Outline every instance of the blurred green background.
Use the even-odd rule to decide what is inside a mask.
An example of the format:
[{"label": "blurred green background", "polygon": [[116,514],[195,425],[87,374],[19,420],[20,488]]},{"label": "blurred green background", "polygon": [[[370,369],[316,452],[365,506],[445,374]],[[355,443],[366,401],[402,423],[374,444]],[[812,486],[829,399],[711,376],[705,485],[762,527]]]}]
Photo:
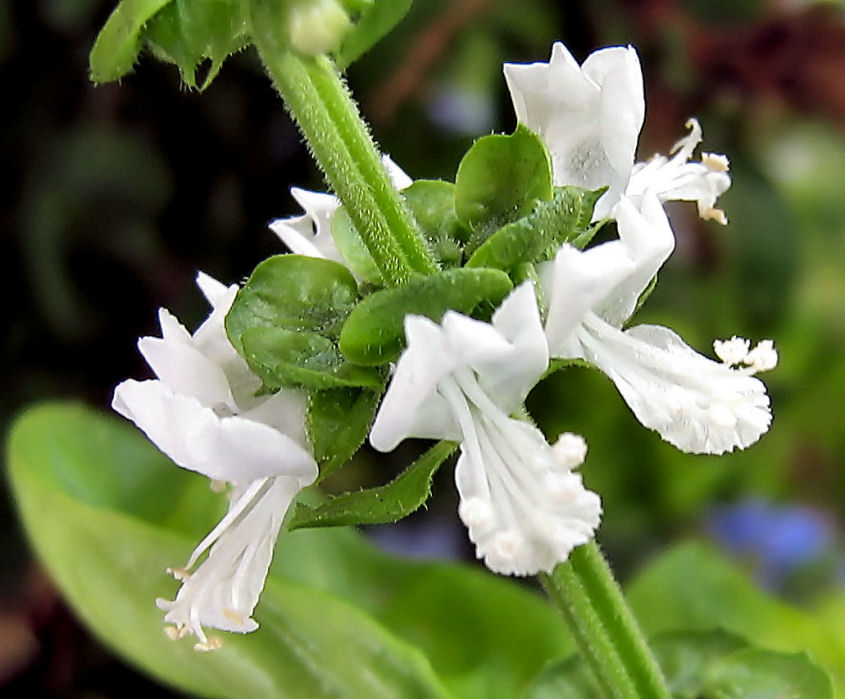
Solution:
[{"label": "blurred green background", "polygon": [[[637,424],[606,377],[584,369],[558,373],[534,391],[528,405],[549,433],[580,431],[591,445],[584,480],[603,497],[606,513],[599,536],[623,581],[656,551],[687,536],[713,539],[762,584],[800,606],[845,609],[845,422],[845,93],[845,29],[843,3],[677,0],[558,2],[550,0],[418,0],[397,29],[349,71],[349,81],[381,145],[411,176],[453,178],[460,157],[477,135],[512,129],[515,121],[501,74],[501,62],[547,60],[552,41],[562,39],[579,60],[604,44],[631,43],[639,50],[646,78],[647,115],[638,157],[668,150],[693,114],[704,126],[704,149],[729,154],[735,183],[722,201],[732,223],[726,228],[699,221],[691,204],[670,209],[679,245],[637,321],[672,326],[694,347],[709,355],[711,340],[736,335],[775,339],[782,362],[766,379],[776,414],[772,431],[748,451],[718,458],[682,455]],[[286,189],[292,184],[322,190],[321,179],[250,50],[230,60],[205,95],[182,90],[176,69],[147,58],[121,85],[92,86],[87,80],[87,52],[114,2],[95,0],[0,0],[0,77],[3,89],[2,160],[10,183],[0,192],[5,295],[11,300],[2,344],[0,416],[3,431],[21,407],[43,398],[72,397],[105,409],[115,383],[147,372],[135,348],[136,337],[157,332],[155,309],[165,305],[192,329],[207,313],[192,281],[199,268],[228,283],[244,278],[261,259],[282,249],[265,223],[297,210]],[[144,688],[146,681],[112,658],[75,622],[26,548],[5,484],[0,517],[0,687],[43,696],[111,696],[130,678]],[[455,514],[450,468],[439,474],[436,505],[401,528],[374,532],[389,547],[468,554]],[[379,461],[363,458],[361,471],[374,483],[387,480]]]}]

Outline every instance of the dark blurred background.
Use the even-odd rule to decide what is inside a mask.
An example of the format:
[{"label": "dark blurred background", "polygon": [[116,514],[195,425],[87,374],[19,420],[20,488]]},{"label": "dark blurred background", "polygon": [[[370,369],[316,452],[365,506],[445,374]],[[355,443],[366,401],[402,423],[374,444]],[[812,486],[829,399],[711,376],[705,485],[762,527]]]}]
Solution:
[{"label": "dark blurred background", "polygon": [[[660,546],[688,535],[710,536],[769,588],[807,606],[845,586],[843,519],[845,512],[845,352],[845,28],[842,2],[742,0],[595,0],[584,2],[481,0],[418,0],[398,29],[349,70],[349,81],[382,147],[414,177],[453,178],[461,155],[477,135],[513,129],[514,118],[501,73],[501,62],[547,60],[552,41],[562,39],[579,61],[604,44],[631,43],[640,51],[646,77],[647,116],[638,157],[669,148],[693,114],[704,126],[704,149],[730,155],[735,185],[722,200],[732,222],[726,229],[697,220],[693,206],[672,207],[678,246],[640,320],[672,326],[700,351],[709,353],[712,339],[739,335],[775,338],[782,364],[767,377],[776,413],[773,431],[749,451],[721,458],[681,455],[636,424],[607,378],[582,369],[558,373],[534,391],[528,405],[549,433],[580,431],[591,445],[584,478],[604,499],[606,514],[600,537],[623,579]],[[322,190],[320,178],[251,50],[230,59],[204,95],[181,88],[176,69],[146,57],[122,83],[96,87],[87,80],[87,53],[115,3],[110,0],[0,0],[0,77],[4,100],[1,157],[7,183],[0,193],[4,295],[9,299],[0,366],[0,422],[4,435],[14,414],[40,398],[73,397],[106,409],[116,382],[147,373],[134,345],[138,336],[157,332],[155,308],[165,305],[192,329],[207,313],[193,280],[199,268],[228,283],[244,278],[261,259],[283,249],[265,225],[272,218],[298,212],[287,191],[291,184]],[[73,620],[25,544],[8,491],[3,483],[0,516],[0,688],[30,696],[114,696],[133,689],[169,695],[115,660]],[[436,487],[445,502],[397,531],[388,544],[424,549],[442,514],[454,524],[451,477],[445,468]]]}]

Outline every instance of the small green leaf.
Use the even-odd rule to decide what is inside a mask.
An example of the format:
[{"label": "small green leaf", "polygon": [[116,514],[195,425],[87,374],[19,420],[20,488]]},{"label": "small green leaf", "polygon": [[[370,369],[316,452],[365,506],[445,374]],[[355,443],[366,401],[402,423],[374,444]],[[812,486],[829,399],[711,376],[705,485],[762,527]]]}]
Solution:
[{"label": "small green leaf", "polygon": [[361,16],[346,36],[336,57],[336,62],[340,70],[344,70],[372,47],[379,40],[385,35],[404,17],[412,4],[412,0],[372,0],[370,6],[363,9]]},{"label": "small green leaf", "polygon": [[333,216],[331,222],[331,233],[338,250],[350,269],[364,281],[375,285],[382,286],[383,282],[381,274],[369,251],[363,242],[349,215],[344,207],[340,207]]},{"label": "small green leaf", "polygon": [[132,70],[143,45],[143,30],[152,17],[173,0],[122,0],[111,14],[96,39],[89,58],[90,79],[97,84],[117,80]]},{"label": "small green leaf", "polygon": [[512,289],[512,283],[505,273],[498,270],[458,268],[423,277],[417,277],[402,286],[378,291],[365,298],[353,310],[342,330],[339,343],[342,353],[353,362],[365,365],[378,365],[397,359],[404,345],[404,317],[409,314],[423,315],[438,322],[449,308],[468,315],[484,302],[496,306]]},{"label": "small green leaf", "polygon": [[343,265],[329,260],[295,255],[279,255],[267,259],[256,267],[246,284],[241,288],[226,318],[226,331],[234,347],[243,353],[242,336],[249,328],[272,327],[317,333],[331,339],[337,339],[342,325],[358,298],[357,285],[353,276]]},{"label": "small green leaf", "polygon": [[381,387],[383,380],[377,368],[357,366],[346,361],[341,355],[334,341],[315,332],[264,326],[247,329],[241,336],[244,356],[251,369],[260,377],[266,386],[274,388],[297,386],[319,389],[353,386]]},{"label": "small green leaf", "polygon": [[552,259],[562,244],[566,242],[583,248],[590,240],[593,230],[590,225],[594,205],[605,189],[590,191],[577,187],[556,187],[552,201],[538,200],[532,212],[526,216],[502,227],[477,248],[466,264],[467,267],[488,267],[500,269],[512,273],[518,265],[528,262],[537,263]]},{"label": "small green leaf", "polygon": [[805,653],[785,653],[755,648],[746,648],[719,660],[708,667],[705,682],[700,695],[704,699],[745,699],[749,697],[756,699],[832,699],[833,689],[829,675],[811,660]]},{"label": "small green leaf", "polygon": [[289,525],[290,529],[336,526],[391,523],[409,515],[423,505],[431,495],[431,480],[440,466],[456,449],[457,444],[450,442],[440,442],[431,448],[391,482],[383,486],[342,494],[314,508],[298,503],[293,517]]},{"label": "small green leaf", "polygon": [[459,221],[455,212],[455,185],[449,182],[438,180],[418,180],[401,192],[422,231],[436,259],[445,267],[459,266],[462,258],[462,249],[470,234]]},{"label": "small green leaf", "polygon": [[371,427],[382,392],[365,389],[349,388],[339,388],[312,392],[309,397],[306,420],[308,433],[313,449],[315,457],[320,464],[320,479],[324,478],[351,459],[363,443]]},{"label": "small green leaf", "polygon": [[520,123],[512,135],[493,135],[482,137],[467,151],[458,168],[455,193],[455,211],[460,222],[473,232],[469,247],[471,252],[496,230],[531,213],[537,200],[548,201],[553,197],[552,167],[548,152],[538,136]]},{"label": "small green leaf", "polygon": [[161,58],[176,65],[185,84],[193,88],[197,86],[197,71],[204,60],[208,59],[210,64],[201,85],[202,90],[206,89],[217,75],[223,63],[228,56],[242,49],[250,42],[249,27],[244,4],[239,0],[175,0],[155,16],[144,30],[144,38],[153,52]]}]

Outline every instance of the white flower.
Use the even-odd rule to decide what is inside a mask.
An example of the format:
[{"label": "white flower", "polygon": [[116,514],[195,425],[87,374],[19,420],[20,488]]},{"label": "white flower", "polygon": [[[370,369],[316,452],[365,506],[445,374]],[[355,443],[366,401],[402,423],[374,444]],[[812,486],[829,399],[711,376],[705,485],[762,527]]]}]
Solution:
[{"label": "white flower", "polygon": [[[341,205],[339,199],[333,195],[291,187],[291,194],[304,211],[304,215],[282,219],[276,219],[269,224],[270,228],[294,254],[330,259],[345,264],[344,259],[335,244],[331,229],[332,218]],[[387,155],[382,155],[382,161],[394,186],[400,191],[413,184],[411,178]]]},{"label": "white flower", "polygon": [[[543,264],[540,277],[549,302],[546,330],[552,357],[587,359],[609,376],[640,422],[658,433],[667,441],[687,452],[717,454],[751,445],[770,427],[771,414],[764,384],[750,374],[775,366],[778,357],[770,341],[765,341],[749,352],[749,343],[739,338],[715,345],[722,364],[706,358],[688,347],[674,332],[663,327],[642,325],[624,331],[620,329],[635,309],[638,298],[673,249],[674,239],[658,196],[648,191],[642,198],[640,210],[624,196],[614,208],[613,215],[617,219],[620,238],[582,252],[565,244],[552,262]],[[733,369],[734,364],[744,364],[745,368]]]},{"label": "white flower", "polygon": [[199,649],[214,647],[202,630],[202,625],[247,633],[257,626],[250,616],[261,592],[280,523],[295,493],[315,480],[318,468],[308,445],[304,426],[305,396],[295,391],[281,391],[273,395],[255,396],[261,383],[227,340],[223,322],[237,292],[237,285],[226,287],[202,272],[196,280],[214,310],[192,336],[166,309],[159,310],[162,338],[144,337],[138,347],[158,378],[145,381],[124,380],[115,390],[112,408],[135,423],[175,464],[213,479],[236,484],[229,513],[194,552],[186,568],[191,568],[210,546],[210,555],[192,575],[181,569],[178,576],[185,581],[175,601],[161,604],[169,610],[166,621],[176,624],[176,635],[192,632],[200,639]]},{"label": "white flower", "polygon": [[649,189],[662,200],[695,200],[702,217],[725,223],[724,213],[714,208],[715,199],[730,186],[727,157],[704,153],[701,162],[688,162],[701,138],[701,127],[693,118],[686,123],[692,132],[673,146],[673,158],[658,155],[647,162],[634,164],[635,151],[644,116],[643,78],[637,52],[631,47],[612,47],[593,52],[580,67],[562,43],[554,43],[549,63],[504,64],[504,73],[519,121],[543,138],[552,158],[555,185],[576,185],[592,189],[608,185],[609,189],[597,202],[594,219],[604,218],[624,193],[636,202]]},{"label": "white flower", "polygon": [[440,438],[461,442],[461,454],[454,473],[460,497],[459,515],[467,527],[477,553],[491,570],[505,574],[525,575],[553,569],[575,547],[591,539],[602,512],[598,496],[584,488],[581,477],[571,470],[581,463],[587,447],[574,435],[566,435],[552,448],[535,426],[510,417],[548,366],[548,352],[532,284],[526,283],[515,290],[502,304],[489,324],[449,310],[439,325],[426,318],[412,315],[405,318],[406,348],[397,365],[394,376],[372,428],[370,440],[375,449],[388,452],[406,437]]}]

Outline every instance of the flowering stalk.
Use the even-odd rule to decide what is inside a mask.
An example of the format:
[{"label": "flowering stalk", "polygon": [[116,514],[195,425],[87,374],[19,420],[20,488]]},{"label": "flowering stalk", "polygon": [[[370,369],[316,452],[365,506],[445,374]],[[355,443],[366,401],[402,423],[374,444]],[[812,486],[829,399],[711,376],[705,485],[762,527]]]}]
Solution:
[{"label": "flowering stalk", "polygon": [[611,571],[594,540],[574,549],[567,560],[557,566],[551,573],[540,573],[539,577],[549,596],[558,606],[582,656],[588,664],[606,696],[637,698],[641,697],[666,698],[670,695],[663,676]]},{"label": "flowering stalk", "polygon": [[376,147],[344,83],[330,60],[325,57],[304,57],[262,41],[257,34],[256,44],[268,72],[307,141],[314,157],[342,202],[387,285],[400,285],[416,273],[429,274],[437,271],[437,265],[383,165]]}]

